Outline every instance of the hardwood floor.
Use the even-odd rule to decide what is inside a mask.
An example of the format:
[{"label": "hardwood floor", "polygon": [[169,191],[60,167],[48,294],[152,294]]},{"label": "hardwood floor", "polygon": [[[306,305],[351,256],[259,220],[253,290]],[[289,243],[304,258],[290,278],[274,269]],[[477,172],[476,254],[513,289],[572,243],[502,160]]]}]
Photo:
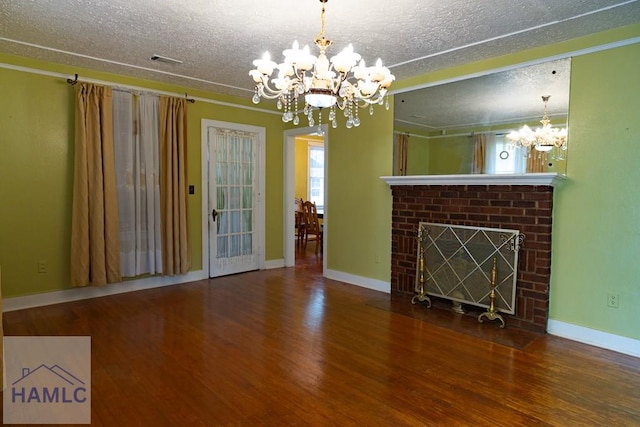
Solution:
[{"label": "hardwood floor", "polygon": [[299,267],[248,273],[192,283],[8,313],[4,314],[5,335],[90,335],[92,339],[92,423],[97,426],[232,426],[238,425],[365,426],[475,425],[486,426],[623,426],[640,425],[640,359],[550,336],[540,336],[521,349],[493,342],[383,308],[390,296],[320,277],[321,260],[313,256],[299,259]]}]

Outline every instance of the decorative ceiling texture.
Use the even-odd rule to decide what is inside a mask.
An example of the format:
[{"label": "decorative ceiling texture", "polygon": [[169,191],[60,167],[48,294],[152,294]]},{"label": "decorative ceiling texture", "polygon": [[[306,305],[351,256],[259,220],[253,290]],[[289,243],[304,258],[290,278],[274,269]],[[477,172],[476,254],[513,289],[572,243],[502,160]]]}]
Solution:
[{"label": "decorative ceiling texture", "polygon": [[[224,1],[220,0],[2,0],[0,7],[0,52],[169,83],[225,94],[250,98],[253,92],[253,83],[248,74],[254,60],[268,50],[276,62],[282,59],[281,52],[297,39],[301,45],[309,44],[314,53],[313,39],[320,30],[321,1],[317,0]],[[337,53],[350,42],[371,66],[379,56],[398,80],[427,72],[571,39],[593,33],[640,22],[640,0],[448,0],[400,0],[375,2],[360,0],[329,0],[326,4],[326,36],[333,41],[329,56]],[[169,64],[150,60],[154,54],[182,60],[183,64]],[[401,120],[411,121],[411,116],[425,116],[423,111],[409,111]],[[540,113],[543,106],[538,94],[536,101]],[[477,98],[486,105],[486,94]],[[550,108],[557,98],[552,94]]]}]

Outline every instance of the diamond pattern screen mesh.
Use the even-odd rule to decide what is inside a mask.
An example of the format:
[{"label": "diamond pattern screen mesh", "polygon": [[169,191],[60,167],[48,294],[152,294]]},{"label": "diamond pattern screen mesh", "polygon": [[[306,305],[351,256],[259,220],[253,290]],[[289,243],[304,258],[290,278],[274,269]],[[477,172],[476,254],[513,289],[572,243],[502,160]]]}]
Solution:
[{"label": "diamond pattern screen mesh", "polygon": [[495,306],[497,310],[510,314],[515,314],[515,293],[519,243],[521,239],[518,230],[496,229],[449,225],[421,222],[419,226],[421,230],[418,251],[424,250],[426,287],[428,294],[483,307],[490,307],[491,272],[495,258],[497,267],[496,296]]}]

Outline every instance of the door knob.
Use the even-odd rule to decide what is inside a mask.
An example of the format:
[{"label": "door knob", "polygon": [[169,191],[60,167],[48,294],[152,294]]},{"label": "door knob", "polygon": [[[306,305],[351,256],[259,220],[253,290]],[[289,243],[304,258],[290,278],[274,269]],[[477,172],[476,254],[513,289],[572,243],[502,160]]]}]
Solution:
[{"label": "door knob", "polygon": [[216,220],[216,216],[217,218],[218,213],[214,208],[211,213],[213,221],[215,222]]}]

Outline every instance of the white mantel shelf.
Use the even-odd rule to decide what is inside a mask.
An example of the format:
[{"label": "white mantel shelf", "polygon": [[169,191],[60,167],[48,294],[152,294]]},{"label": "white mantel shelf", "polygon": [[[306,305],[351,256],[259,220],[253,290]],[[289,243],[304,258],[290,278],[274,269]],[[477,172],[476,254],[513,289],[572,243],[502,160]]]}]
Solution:
[{"label": "white mantel shelf", "polygon": [[528,174],[502,174],[498,175],[480,174],[452,175],[424,175],[402,176],[382,176],[381,179],[385,181],[389,186],[416,185],[518,185],[541,186],[548,186],[557,187],[567,179],[566,176],[556,173],[530,173]]}]

